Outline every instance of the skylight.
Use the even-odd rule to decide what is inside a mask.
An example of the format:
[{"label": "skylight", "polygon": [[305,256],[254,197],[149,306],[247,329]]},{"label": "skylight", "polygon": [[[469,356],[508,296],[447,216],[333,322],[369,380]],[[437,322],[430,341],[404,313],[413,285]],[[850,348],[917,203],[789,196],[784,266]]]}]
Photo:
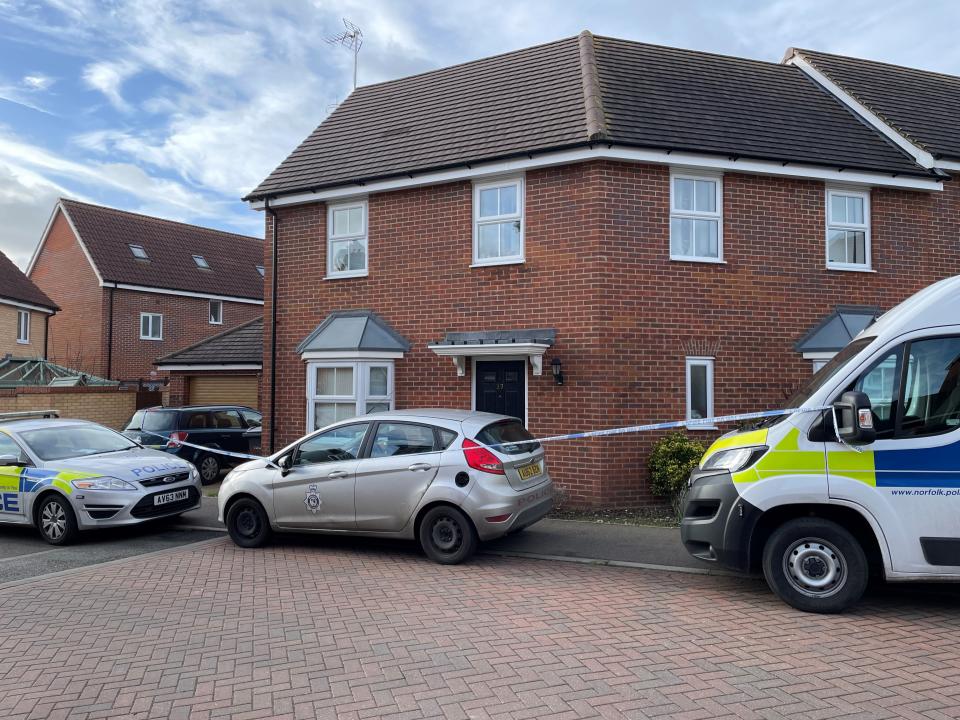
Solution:
[{"label": "skylight", "polygon": [[202,255],[192,255],[193,258],[197,266],[202,269],[209,269],[210,267],[208,263]]},{"label": "skylight", "polygon": [[259,264],[256,268],[259,274],[263,277],[265,276],[265,267],[260,265]]},{"label": "skylight", "polygon": [[132,244],[128,244],[129,247],[132,253],[135,258],[140,259],[148,260],[149,257],[144,247],[140,245]]}]

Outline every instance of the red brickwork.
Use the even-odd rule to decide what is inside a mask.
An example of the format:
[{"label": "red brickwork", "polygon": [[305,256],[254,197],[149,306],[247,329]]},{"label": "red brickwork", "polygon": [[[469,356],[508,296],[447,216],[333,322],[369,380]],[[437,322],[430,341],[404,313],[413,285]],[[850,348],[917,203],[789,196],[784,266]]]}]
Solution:
[{"label": "red brickwork", "polygon": [[[294,348],[332,310],[369,309],[378,312],[414,345],[395,366],[396,407],[471,407],[471,377],[458,378],[450,360],[439,358],[425,347],[450,331],[548,327],[557,329],[557,342],[544,359],[561,358],[567,383],[556,387],[548,369],[541,378],[529,375],[529,429],[538,435],[682,418],[685,410],[685,356],[715,356],[715,411],[721,414],[777,407],[811,372],[811,365],[792,349],[799,337],[837,304],[868,304],[887,308],[934,280],[960,272],[960,189],[947,182],[942,194],[874,189],[872,195],[873,273],[854,273],[825,269],[825,187],[823,182],[731,174],[724,176],[724,264],[686,263],[669,260],[669,169],[663,166],[597,162],[527,172],[526,179],[526,263],[519,265],[470,269],[472,233],[471,185],[465,182],[374,195],[369,198],[369,278],[325,280],[325,207],[321,204],[279,210],[280,231],[277,404],[277,448],[305,432],[305,369]],[[646,483],[646,456],[654,435],[551,445],[551,472],[577,505],[629,506],[653,502]],[[269,327],[265,337],[264,412],[269,402]],[[269,320],[269,242],[265,316]]]}]

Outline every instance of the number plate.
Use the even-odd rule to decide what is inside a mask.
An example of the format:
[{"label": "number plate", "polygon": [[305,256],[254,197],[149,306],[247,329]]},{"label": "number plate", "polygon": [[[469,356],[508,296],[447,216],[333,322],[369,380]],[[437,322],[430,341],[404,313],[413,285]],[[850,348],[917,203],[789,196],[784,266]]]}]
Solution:
[{"label": "number plate", "polygon": [[158,506],[176,502],[188,499],[189,495],[188,488],[167,493],[159,494],[154,497],[154,505]]},{"label": "number plate", "polygon": [[528,480],[542,473],[541,463],[537,462],[518,468],[519,475],[522,480]]}]

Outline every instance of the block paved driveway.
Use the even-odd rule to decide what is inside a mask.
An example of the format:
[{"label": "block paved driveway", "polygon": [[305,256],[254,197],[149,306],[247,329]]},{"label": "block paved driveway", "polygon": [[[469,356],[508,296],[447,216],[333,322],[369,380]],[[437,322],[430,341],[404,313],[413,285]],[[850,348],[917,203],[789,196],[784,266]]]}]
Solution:
[{"label": "block paved driveway", "polygon": [[899,590],[875,592],[854,614],[828,617],[799,614],[782,605],[756,580],[668,573],[485,556],[462,567],[438,567],[412,551],[310,538],[287,540],[264,550],[243,551],[220,539],[0,589],[0,717],[13,719],[54,717],[195,718],[404,718],[659,717],[960,718],[960,604],[954,591],[929,594]]}]

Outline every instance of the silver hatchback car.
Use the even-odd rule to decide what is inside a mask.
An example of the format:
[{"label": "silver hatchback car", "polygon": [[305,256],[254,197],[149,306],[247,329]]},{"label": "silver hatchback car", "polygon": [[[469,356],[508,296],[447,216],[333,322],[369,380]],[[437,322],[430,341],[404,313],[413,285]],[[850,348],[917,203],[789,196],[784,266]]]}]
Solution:
[{"label": "silver hatchback car", "polygon": [[225,477],[218,495],[220,521],[224,522],[234,542],[244,548],[264,545],[272,531],[354,534],[418,540],[429,558],[444,564],[460,563],[472,555],[479,543],[522,529],[542,519],[553,506],[554,489],[546,468],[543,448],[516,418],[478,412],[446,410],[409,410],[372,414],[336,423],[308,435],[270,457],[241,464]]}]

